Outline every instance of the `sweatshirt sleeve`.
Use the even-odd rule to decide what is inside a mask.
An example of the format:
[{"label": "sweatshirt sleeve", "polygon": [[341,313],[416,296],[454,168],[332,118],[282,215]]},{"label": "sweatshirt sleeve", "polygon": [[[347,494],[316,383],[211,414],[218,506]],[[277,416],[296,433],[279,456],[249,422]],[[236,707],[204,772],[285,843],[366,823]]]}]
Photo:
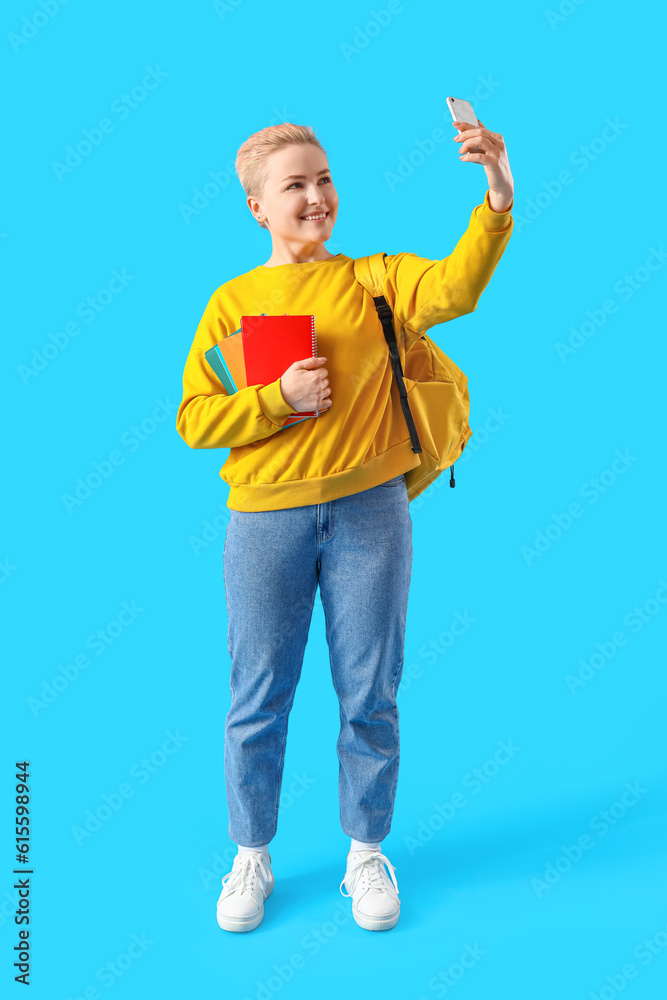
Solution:
[{"label": "sweatshirt sleeve", "polygon": [[216,304],[216,293],[213,294],[199,324],[192,346],[186,360],[183,376],[183,396],[177,413],[176,422],[178,433],[191,448],[229,448],[246,445],[268,437],[283,427],[287,416],[295,412],[282,396],[279,378],[270,384],[249,386],[229,395],[217,378],[205,359],[205,351],[227,335]]},{"label": "sweatshirt sleeve", "polygon": [[441,260],[430,260],[411,253],[403,253],[386,258],[387,271],[383,290],[404,332],[406,350],[431,327],[475,310],[482,293],[489,282],[510,238],[513,228],[512,203],[507,211],[500,213],[491,210],[488,189],[484,201],[473,209],[467,229],[458,242],[450,255]]}]

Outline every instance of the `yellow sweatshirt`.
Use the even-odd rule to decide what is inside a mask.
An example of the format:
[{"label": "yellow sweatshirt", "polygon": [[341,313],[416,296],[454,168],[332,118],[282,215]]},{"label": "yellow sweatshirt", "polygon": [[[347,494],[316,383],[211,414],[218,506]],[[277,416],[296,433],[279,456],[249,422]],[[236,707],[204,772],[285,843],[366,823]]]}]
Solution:
[{"label": "yellow sweatshirt", "polygon": [[[229,486],[228,508],[248,512],[282,509],[325,502],[374,487],[419,465],[421,456],[412,449],[384,333],[371,296],[354,280],[353,259],[341,253],[326,260],[255,268],[224,283],[212,295],[200,321],[183,370],[183,396],[176,419],[178,433],[191,448],[229,448],[229,454],[219,474]],[[387,271],[383,292],[394,313],[398,350],[403,366],[406,352],[428,328],[475,310],[514,229],[511,210],[496,214],[489,205],[487,189],[483,203],[473,209],[467,229],[449,256],[435,261],[407,252],[386,256]],[[239,328],[242,315],[263,314],[315,315],[318,355],[326,358],[332,406],[316,416],[283,428],[285,418],[294,412],[281,395],[280,378],[267,385],[253,385],[228,395],[205,359],[204,351]]]}]

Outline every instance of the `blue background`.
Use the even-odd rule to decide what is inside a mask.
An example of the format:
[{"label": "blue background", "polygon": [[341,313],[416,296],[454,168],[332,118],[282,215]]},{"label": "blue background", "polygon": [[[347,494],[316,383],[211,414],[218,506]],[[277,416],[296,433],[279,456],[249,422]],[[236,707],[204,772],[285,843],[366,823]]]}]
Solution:
[{"label": "blue background", "polygon": [[[647,5],[518,3],[283,5],[253,0],[173,6],[25,0],[5,6],[3,83],[17,95],[5,112],[8,146],[2,238],[9,316],[3,372],[6,435],[2,592],[9,644],[3,782],[6,800],[0,916],[4,978],[13,979],[13,764],[31,761],[33,998],[181,996],[244,998],[335,996],[573,998],[658,998],[667,983],[664,647],[667,591],[664,507],[664,233],[661,12]],[[485,126],[504,135],[516,186],[513,237],[476,312],[430,332],[470,379],[472,440],[456,468],[456,490],[444,475],[413,505],[414,560],[400,705],[402,758],[393,830],[383,846],[397,870],[403,914],[391,933],[363,932],[338,890],[349,843],[338,822],[336,738],[339,724],[318,597],[290,727],[278,834],[271,846],[277,883],[261,927],[246,936],[224,933],[214,919],[221,877],[231,866],[223,772],[223,728],[229,697],[222,559],[228,490],[217,475],[227,453],[189,450],[174,429],[185,358],[208,298],[221,283],[269,258],[271,237],[252,222],[232,161],[249,134],[283,120],[312,125],[328,153],[341,207],[329,250],[349,254],[409,251],[438,260],[450,253],[488,187],[481,166],[459,162],[445,96],[468,97]],[[56,164],[106,117],[113,126],[65,173]],[[73,508],[66,499],[97,467],[107,472]],[[121,103],[151,68],[157,77],[132,108]],[[466,801],[448,820],[437,810],[459,791]],[[187,211],[214,173],[219,177],[195,215]],[[453,642],[446,636],[457,614],[471,623]],[[105,292],[115,270],[127,276],[116,293]],[[516,749],[494,765],[500,741]],[[76,311],[91,296],[99,311]],[[97,811],[97,830],[79,833]],[[106,645],[87,644],[102,629]],[[439,653],[426,648],[444,632]],[[426,142],[438,127],[446,140]]]}]

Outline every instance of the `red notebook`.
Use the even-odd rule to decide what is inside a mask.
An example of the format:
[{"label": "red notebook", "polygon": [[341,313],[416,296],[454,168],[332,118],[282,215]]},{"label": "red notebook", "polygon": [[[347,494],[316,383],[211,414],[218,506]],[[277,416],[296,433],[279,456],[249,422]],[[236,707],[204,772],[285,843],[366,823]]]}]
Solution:
[{"label": "red notebook", "polygon": [[[245,362],[247,385],[268,384],[281,377],[294,361],[317,356],[317,340],[314,315],[286,315],[257,315],[241,317],[241,332]],[[318,417],[320,410],[312,411],[298,411],[301,417],[309,416]]]}]

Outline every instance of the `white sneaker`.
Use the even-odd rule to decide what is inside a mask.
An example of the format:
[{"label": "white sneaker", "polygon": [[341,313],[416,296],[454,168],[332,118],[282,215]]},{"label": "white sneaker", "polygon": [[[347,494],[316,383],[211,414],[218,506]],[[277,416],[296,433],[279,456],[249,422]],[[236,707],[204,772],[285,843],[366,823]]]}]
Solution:
[{"label": "white sneaker", "polygon": [[266,852],[245,851],[238,853],[234,859],[232,870],[222,878],[223,889],[217,903],[217,920],[220,927],[228,931],[249,931],[257,927],[264,917],[264,902],[273,890],[275,881],[271,866],[270,854]]},{"label": "white sneaker", "polygon": [[[395,869],[386,856],[378,850],[348,853],[346,874],[339,887],[343,896],[351,896],[353,900],[353,916],[358,925],[368,930],[383,930],[392,928],[398,921],[400,910],[399,891],[394,873]],[[385,869],[385,864],[389,870],[391,881]],[[344,893],[343,884],[350,891]]]}]

